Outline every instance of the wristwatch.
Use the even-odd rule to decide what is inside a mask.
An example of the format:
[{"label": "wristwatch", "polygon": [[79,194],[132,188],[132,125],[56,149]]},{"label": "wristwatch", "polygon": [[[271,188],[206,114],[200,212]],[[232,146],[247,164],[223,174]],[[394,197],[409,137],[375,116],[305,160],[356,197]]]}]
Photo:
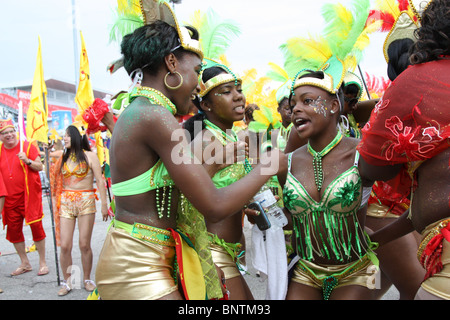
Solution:
[{"label": "wristwatch", "polygon": [[32,160],[29,159],[29,162],[27,164],[28,166],[32,164]]}]

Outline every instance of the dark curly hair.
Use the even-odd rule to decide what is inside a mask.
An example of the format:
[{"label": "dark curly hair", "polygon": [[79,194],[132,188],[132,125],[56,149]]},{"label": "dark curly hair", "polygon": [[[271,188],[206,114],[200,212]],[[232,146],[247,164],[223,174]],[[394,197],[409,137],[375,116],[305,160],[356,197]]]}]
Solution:
[{"label": "dark curly hair", "polygon": [[450,55],[450,0],[433,0],[423,13],[421,20],[421,27],[416,32],[417,42],[412,46],[410,60],[412,64],[418,64],[439,59],[441,55]]},{"label": "dark curly hair", "polygon": [[[122,41],[121,46],[121,52],[124,57],[124,67],[129,75],[138,68],[142,68],[149,73],[154,75],[162,64],[165,56],[171,53],[173,49],[180,45],[179,37],[176,29],[165,22],[158,20],[151,24],[143,26],[137,29],[132,33],[125,36]],[[179,60],[187,51],[180,47],[173,52]],[[190,32],[192,38],[198,40],[198,33],[196,29],[190,26],[186,26]]]}]

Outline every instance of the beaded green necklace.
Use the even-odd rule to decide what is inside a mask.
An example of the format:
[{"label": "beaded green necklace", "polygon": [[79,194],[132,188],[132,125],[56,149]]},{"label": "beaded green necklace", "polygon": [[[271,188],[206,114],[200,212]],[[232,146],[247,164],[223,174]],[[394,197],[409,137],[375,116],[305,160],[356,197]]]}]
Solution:
[{"label": "beaded green necklace", "polygon": [[[207,119],[204,119],[205,126],[207,130],[208,130],[224,145],[225,145],[229,142],[236,142],[238,141],[238,137],[235,131],[231,129],[232,135],[233,136],[231,136],[225,132],[220,128],[211,122]],[[249,173],[252,169],[251,165],[248,159],[248,157],[246,157],[244,162],[244,166],[246,173]]]},{"label": "beaded green necklace", "polygon": [[147,98],[148,100],[154,104],[163,106],[164,107],[168,110],[174,115],[177,113],[177,109],[173,102],[162,93],[159,91],[155,89],[150,87],[141,86],[134,89],[131,94],[131,97],[134,98],[138,96],[142,96]]},{"label": "beaded green necklace", "polygon": [[336,136],[323,150],[318,152],[313,149],[308,141],[307,149],[313,157],[313,165],[315,181],[318,191],[320,191],[322,187],[324,179],[323,172],[322,162],[322,158],[331,151],[334,147],[338,145],[342,139],[343,135],[339,130]]}]

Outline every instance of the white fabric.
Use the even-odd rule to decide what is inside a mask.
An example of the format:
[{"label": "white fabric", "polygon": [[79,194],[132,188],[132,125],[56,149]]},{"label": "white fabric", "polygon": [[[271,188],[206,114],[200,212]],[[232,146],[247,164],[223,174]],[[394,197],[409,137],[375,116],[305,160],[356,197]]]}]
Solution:
[{"label": "white fabric", "polygon": [[262,281],[268,279],[266,295],[266,300],[284,300],[287,294],[288,278],[287,259],[285,239],[283,230],[280,228],[274,228],[272,227],[264,231],[262,231],[255,225],[252,230],[252,237],[251,250],[252,264],[255,269],[260,272]]}]

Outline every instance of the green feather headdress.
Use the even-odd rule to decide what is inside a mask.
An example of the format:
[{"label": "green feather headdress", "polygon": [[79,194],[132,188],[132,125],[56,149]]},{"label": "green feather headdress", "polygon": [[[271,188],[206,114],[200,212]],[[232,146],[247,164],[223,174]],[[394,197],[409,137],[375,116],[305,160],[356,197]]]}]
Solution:
[{"label": "green feather headdress", "polygon": [[[110,41],[121,41],[123,37],[140,27],[151,23],[157,20],[161,20],[167,23],[176,29],[180,40],[180,46],[184,49],[196,53],[203,60],[203,53],[201,49],[199,41],[191,38],[190,32],[184,27],[180,26],[174,13],[167,1],[163,0],[117,0],[118,5],[113,24],[110,33]],[[112,73],[123,66],[123,59],[121,58],[108,65],[107,69]]]},{"label": "green feather headdress", "polygon": [[260,106],[260,110],[253,110],[253,117],[254,121],[249,122],[249,130],[256,132],[267,132],[265,131],[271,132],[272,129],[277,129],[281,127],[281,118],[280,114],[265,106]]},{"label": "green feather headdress", "polygon": [[212,9],[208,8],[206,12],[203,13],[198,9],[191,17],[189,24],[196,28],[200,34],[200,43],[204,56],[212,60],[220,60],[221,56],[223,56],[230,46],[231,42],[238,36],[241,34],[240,28],[235,21],[223,18]]},{"label": "green feather headdress", "polygon": [[233,73],[226,64],[225,53],[234,38],[240,35],[241,31],[235,21],[223,18],[209,7],[205,14],[198,10],[194,13],[190,20],[190,24],[198,30],[200,34],[200,44],[205,57],[203,60],[203,70],[215,66],[222,68],[228,74],[220,74],[204,83],[201,80],[203,74],[200,74],[199,82],[201,90],[198,97],[203,97],[212,89],[218,85],[232,81],[236,83],[241,80],[238,76]]},{"label": "green feather headdress", "polygon": [[117,0],[118,5],[117,10],[113,12],[113,23],[110,29],[110,37],[109,35],[110,42],[115,42],[120,43],[123,37],[128,34],[131,33],[138,28],[144,25],[143,17],[140,6],[139,0]]},{"label": "green feather headdress", "polygon": [[270,62],[269,65],[271,69],[267,72],[266,76],[275,82],[279,82],[283,84],[277,88],[279,89],[276,90],[275,97],[278,104],[285,98],[289,98],[290,92],[290,85],[292,81],[292,80],[289,79],[289,76],[285,69],[284,69],[280,66],[274,63]]},{"label": "green feather headdress", "polygon": [[[280,48],[285,57],[285,68],[288,73],[294,80],[291,87],[291,92],[297,87],[303,85],[315,85],[321,87],[327,91],[334,94],[341,85],[348,70],[354,70],[362,57],[362,53],[369,43],[368,34],[379,29],[379,22],[373,22],[372,24],[366,25],[369,14],[370,0],[353,0],[351,9],[347,8],[341,4],[327,4],[322,7],[322,15],[326,23],[321,35],[314,38],[311,35],[307,38],[296,37],[288,40]],[[305,69],[316,71],[323,71],[325,74],[325,79],[319,84],[311,84],[319,81],[309,79],[302,79],[298,81],[298,77],[304,73]]]}]

